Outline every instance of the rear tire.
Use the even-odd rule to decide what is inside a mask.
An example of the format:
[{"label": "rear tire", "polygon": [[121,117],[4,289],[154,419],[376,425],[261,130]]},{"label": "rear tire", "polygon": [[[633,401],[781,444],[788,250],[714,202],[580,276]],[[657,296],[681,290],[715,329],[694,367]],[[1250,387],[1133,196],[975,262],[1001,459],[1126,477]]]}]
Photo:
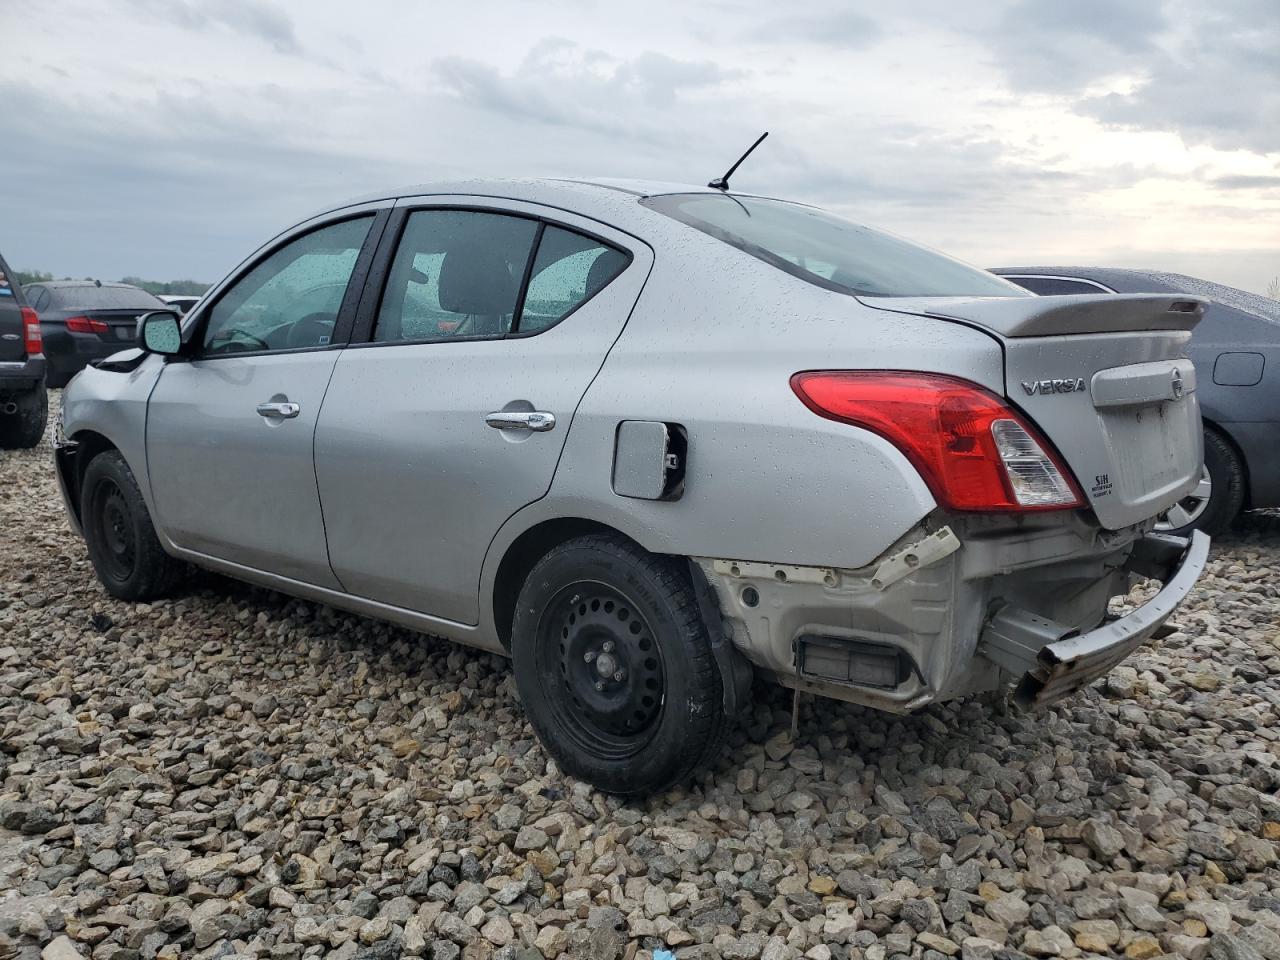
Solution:
[{"label": "rear tire", "polygon": [[1201,511],[1189,522],[1173,527],[1176,515],[1172,511],[1163,518],[1169,525],[1165,528],[1169,533],[1184,536],[1197,529],[1214,536],[1225,533],[1232,525],[1241,511],[1245,498],[1246,480],[1243,467],[1231,443],[1214,430],[1206,429],[1204,433],[1204,461],[1210,486],[1209,496]]},{"label": "rear tire", "polygon": [[513,624],[512,644],[515,679],[526,713],[544,747],[564,771],[611,794],[648,795],[681,782],[713,763],[722,748],[729,724],[724,714],[722,681],[686,570],[671,558],[651,555],[619,536],[589,534],[551,549],[531,570],[519,594]]},{"label": "rear tire", "polygon": [[12,414],[0,413],[0,448],[13,449],[31,449],[38,445],[45,432],[48,416],[48,399],[44,385],[40,383],[37,387],[19,394],[12,395],[9,399],[17,405],[17,411]]},{"label": "rear tire", "polygon": [[69,381],[74,374],[60,372],[50,368],[46,371],[46,385],[52,389],[60,389],[66,386]]},{"label": "rear tire", "polygon": [[134,475],[118,451],[110,450],[97,455],[86,469],[81,491],[81,521],[89,555],[99,580],[110,595],[123,600],[150,601],[169,594],[184,575],[186,566],[163,551]]}]

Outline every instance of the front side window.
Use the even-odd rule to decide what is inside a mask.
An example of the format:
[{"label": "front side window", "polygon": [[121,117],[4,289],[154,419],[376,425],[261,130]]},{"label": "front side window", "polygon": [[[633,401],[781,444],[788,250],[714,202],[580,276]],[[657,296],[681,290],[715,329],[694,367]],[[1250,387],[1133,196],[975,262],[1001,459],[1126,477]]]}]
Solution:
[{"label": "front side window", "polygon": [[642,204],[700,230],[793,275],[824,288],[857,295],[892,297],[923,296],[966,296],[1005,297],[1029,295],[1016,286],[985,271],[897,237],[862,226],[816,208],[777,200],[713,193],[659,195],[641,200]]},{"label": "front side window", "polygon": [[236,280],[210,309],[203,339],[203,356],[317,347],[330,345],[344,296],[373,219],[371,215],[328,225],[287,243]]},{"label": "front side window", "polygon": [[595,239],[557,227],[547,226],[543,233],[533,267],[519,325],[520,332],[539,332],[557,323],[609,283],[628,263],[628,255]]},{"label": "front side window", "polygon": [[409,215],[387,281],[374,332],[376,341],[415,341],[478,337],[502,337],[511,331],[519,305],[519,294],[538,230],[538,222],[527,218],[466,210],[420,210]]}]

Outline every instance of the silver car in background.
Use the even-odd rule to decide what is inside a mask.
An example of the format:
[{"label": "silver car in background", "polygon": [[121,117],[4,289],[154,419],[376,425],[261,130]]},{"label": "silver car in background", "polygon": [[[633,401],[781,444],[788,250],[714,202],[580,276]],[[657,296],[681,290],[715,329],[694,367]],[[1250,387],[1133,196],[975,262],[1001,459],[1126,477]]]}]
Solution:
[{"label": "silver car in background", "polygon": [[[147,601],[175,588],[186,563],[512,656],[519,695],[538,736],[564,770],[616,794],[657,791],[711,764],[756,674],[800,690],[900,713],[1011,683],[1024,706],[1050,703],[1101,676],[1159,630],[1204,567],[1208,538],[1153,534],[1154,519],[1197,485],[1202,457],[1195,371],[1184,352],[1203,303],[1185,295],[1039,298],[979,269],[804,205],[713,189],[648,183],[545,181],[447,183],[384,193],[313,217],[277,236],[208,293],[182,323],[162,312],[143,319],[144,345],[83,372],[66,391],[55,460],[70,515],[109,594]],[[1109,621],[1106,606],[1138,576],[1159,578],[1160,592],[1126,617]]]}]

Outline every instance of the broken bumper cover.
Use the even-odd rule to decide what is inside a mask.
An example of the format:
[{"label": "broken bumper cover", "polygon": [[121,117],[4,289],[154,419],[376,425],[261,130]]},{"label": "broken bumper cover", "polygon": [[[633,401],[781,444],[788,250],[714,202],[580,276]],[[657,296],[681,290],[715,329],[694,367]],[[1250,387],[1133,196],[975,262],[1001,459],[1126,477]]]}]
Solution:
[{"label": "broken bumper cover", "polygon": [[74,460],[78,444],[66,438],[61,412],[55,420],[55,435],[53,440],[55,473],[70,527],[77,536],[83,536],[78,509],[72,498],[70,478],[75,468]]},{"label": "broken bumper cover", "polygon": [[1109,672],[1156,633],[1192,589],[1206,564],[1211,539],[1197,530],[1189,539],[1152,533],[1136,544],[1127,568],[1134,573],[1160,580],[1165,585],[1152,599],[1129,614],[1084,633],[1016,608],[1004,607],[991,617],[980,639],[979,652],[1014,675],[1023,674],[1013,694],[1015,703],[1026,709],[1048,705],[1080,689]]}]

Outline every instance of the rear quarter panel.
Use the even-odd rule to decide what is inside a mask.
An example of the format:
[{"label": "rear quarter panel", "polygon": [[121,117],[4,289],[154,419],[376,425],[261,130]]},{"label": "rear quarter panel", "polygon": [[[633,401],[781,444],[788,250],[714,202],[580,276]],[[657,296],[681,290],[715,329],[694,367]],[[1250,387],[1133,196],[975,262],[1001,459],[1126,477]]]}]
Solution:
[{"label": "rear quarter panel", "polygon": [[[515,515],[500,534],[490,558],[499,558],[518,533],[547,518],[580,517],[610,524],[655,552],[798,564],[858,567],[868,564],[936,507],[921,477],[898,450],[878,435],[813,415],[790,390],[791,375],[812,369],[907,369],[953,373],[1001,392],[1002,360],[997,342],[984,333],[946,321],[890,314],[864,307],[852,297],[818,288],[688,228],[682,228],[675,247],[655,241],[655,266],[628,325],[578,408],[553,485],[545,498]],[[680,500],[665,502],[620,497],[610,485],[617,423],[629,418],[682,424],[689,436],[685,490]]]}]

